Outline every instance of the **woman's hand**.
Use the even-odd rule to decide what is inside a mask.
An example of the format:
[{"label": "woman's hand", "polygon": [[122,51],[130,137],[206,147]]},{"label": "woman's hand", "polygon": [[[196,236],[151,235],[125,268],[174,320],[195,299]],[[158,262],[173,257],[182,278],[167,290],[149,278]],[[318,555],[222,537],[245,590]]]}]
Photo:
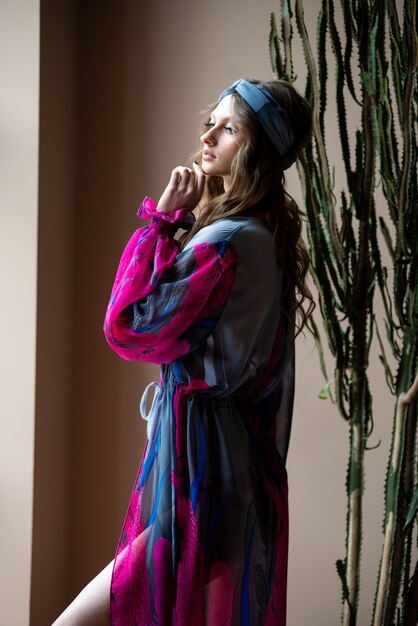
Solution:
[{"label": "woman's hand", "polygon": [[202,170],[198,164],[194,162],[193,169],[179,166],[173,170],[169,182],[160,199],[157,206],[157,210],[167,214],[171,214],[181,208],[186,208],[192,210],[197,206],[203,194],[205,183],[205,176]]}]

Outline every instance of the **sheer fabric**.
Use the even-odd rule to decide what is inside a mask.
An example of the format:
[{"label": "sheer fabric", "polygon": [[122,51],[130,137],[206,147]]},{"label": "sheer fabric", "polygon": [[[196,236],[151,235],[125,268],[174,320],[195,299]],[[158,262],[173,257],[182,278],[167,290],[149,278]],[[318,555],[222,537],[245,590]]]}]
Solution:
[{"label": "sheer fabric", "polygon": [[158,213],[152,200],[146,197],[139,211],[140,218],[150,218],[149,224],[135,232],[122,255],[105,320],[104,332],[109,345],[123,358],[161,363],[161,374],[148,419],[148,437],[117,550],[111,586],[111,621],[113,626],[285,626],[286,614],[286,585],[288,536],[286,458],[292,413],[294,377],[293,356],[293,326],[281,312],[282,269],[277,267],[273,237],[263,222],[254,216],[222,219],[199,231],[181,252],[174,236],[177,227],[188,228],[195,218],[183,209],[170,216]]}]

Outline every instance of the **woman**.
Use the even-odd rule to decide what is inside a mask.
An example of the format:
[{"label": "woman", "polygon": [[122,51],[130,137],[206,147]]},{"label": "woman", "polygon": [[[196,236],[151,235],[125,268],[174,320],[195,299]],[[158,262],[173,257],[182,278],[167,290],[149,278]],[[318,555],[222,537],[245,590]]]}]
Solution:
[{"label": "woman", "polygon": [[[301,224],[298,209],[283,188],[284,170],[291,166],[310,135],[311,115],[308,104],[289,83],[239,80],[224,92],[209,113],[201,139],[203,148],[192,168],[176,167],[157,206],[147,197],[141,205],[138,216],[151,221],[133,235],[122,256],[103,328],[109,345],[123,358],[161,363],[161,381],[148,387],[141,403],[144,416],[148,421],[147,442],[115,559],[76,599],[55,624],[109,624],[109,593],[112,626],[204,626],[280,626],[286,621],[287,526],[287,488],[285,462],[290,432],[294,383],[294,335],[305,323],[313,302],[304,282],[309,260],[300,241]],[[150,415],[145,415],[148,391],[155,387]],[[186,230],[179,242],[173,237],[179,227]],[[308,312],[301,306],[307,297]]]}]

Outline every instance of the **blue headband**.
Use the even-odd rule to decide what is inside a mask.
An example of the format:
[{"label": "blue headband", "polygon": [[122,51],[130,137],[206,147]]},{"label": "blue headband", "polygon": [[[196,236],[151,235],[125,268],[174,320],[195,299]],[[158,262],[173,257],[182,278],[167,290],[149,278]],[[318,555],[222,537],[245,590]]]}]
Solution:
[{"label": "blue headband", "polygon": [[279,153],[283,160],[283,168],[287,169],[296,161],[297,153],[293,147],[294,135],[289,117],[286,111],[280,106],[269,92],[265,88],[258,84],[251,83],[243,79],[239,79],[221,93],[218,101],[222,100],[224,97],[233,93],[238,93],[246,102],[254,112],[261,125]]}]

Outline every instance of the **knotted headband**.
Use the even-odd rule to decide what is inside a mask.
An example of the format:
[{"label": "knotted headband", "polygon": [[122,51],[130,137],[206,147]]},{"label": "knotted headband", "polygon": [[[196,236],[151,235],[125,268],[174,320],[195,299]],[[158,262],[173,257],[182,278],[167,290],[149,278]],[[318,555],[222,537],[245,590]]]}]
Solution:
[{"label": "knotted headband", "polygon": [[283,160],[283,168],[287,169],[296,161],[297,153],[293,145],[294,135],[289,117],[285,109],[279,105],[273,97],[265,88],[258,84],[251,83],[243,79],[239,79],[221,93],[218,102],[228,95],[234,93],[238,93],[246,102],[254,112],[261,125],[279,153]]}]

